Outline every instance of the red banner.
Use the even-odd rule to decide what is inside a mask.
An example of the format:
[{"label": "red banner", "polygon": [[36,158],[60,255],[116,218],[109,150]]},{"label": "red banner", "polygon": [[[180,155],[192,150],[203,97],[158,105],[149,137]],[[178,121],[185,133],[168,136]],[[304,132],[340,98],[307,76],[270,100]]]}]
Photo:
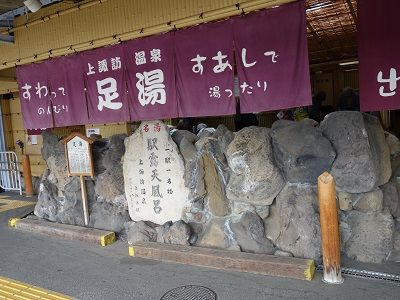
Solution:
[{"label": "red banner", "polygon": [[17,68],[16,72],[20,95],[21,110],[23,118],[24,126],[27,129],[32,129],[49,128],[54,127],[52,106],[51,101],[51,92],[49,88],[48,76],[46,68],[44,64],[32,64],[30,65],[22,66]]},{"label": "red banner", "polygon": [[166,34],[133,40],[123,44],[124,53],[126,60],[127,75],[129,96],[132,120],[147,120],[169,118],[175,118],[178,116],[177,107],[177,100],[175,82],[175,70],[173,37],[171,33]]},{"label": "red banner", "polygon": [[[170,33],[139,39],[70,56],[51,60],[44,63],[18,67],[17,72],[25,128],[36,128],[94,123],[106,123],[184,117],[233,115],[236,111],[235,97],[239,93],[242,113],[283,109],[311,104],[311,98],[304,0],[220,22],[209,23]],[[382,72],[379,83],[389,85],[381,88],[390,97],[396,92],[394,87],[397,83],[396,65],[388,65]],[[239,79],[238,92],[234,86],[234,76],[235,62]],[[236,52],[236,63],[233,57]]]},{"label": "red banner", "polygon": [[71,55],[73,56],[62,57],[50,60],[45,62],[44,65],[46,68],[48,76],[49,89],[53,110],[54,123],[55,127],[61,127],[88,123],[88,115],[85,94],[84,79],[79,60],[76,55]]},{"label": "red banner", "polygon": [[114,45],[116,46],[106,47],[83,53],[80,56],[81,65],[84,73],[85,83],[87,94],[89,118],[91,123],[107,123],[128,121],[130,117],[127,99],[126,84],[124,76],[124,62],[122,45]]},{"label": "red banner", "polygon": [[234,29],[235,50],[239,80],[241,113],[247,113],[274,110],[311,105],[311,92],[307,40],[306,21],[304,1],[300,1],[284,5],[233,19]]},{"label": "red banner", "polygon": [[359,65],[360,101],[360,107],[362,111],[375,111],[396,109],[400,109],[400,48],[399,27],[397,19],[400,9],[400,2],[397,0],[386,0],[381,3],[371,0],[363,0],[358,2],[359,21],[358,26],[358,43]]},{"label": "red banner", "polygon": [[231,20],[223,22],[201,25],[189,29],[176,32],[175,37],[175,45],[177,64],[177,87],[179,95],[179,115],[186,117],[222,115],[231,115],[235,113],[235,100],[233,92],[234,63],[233,54],[233,38]]}]

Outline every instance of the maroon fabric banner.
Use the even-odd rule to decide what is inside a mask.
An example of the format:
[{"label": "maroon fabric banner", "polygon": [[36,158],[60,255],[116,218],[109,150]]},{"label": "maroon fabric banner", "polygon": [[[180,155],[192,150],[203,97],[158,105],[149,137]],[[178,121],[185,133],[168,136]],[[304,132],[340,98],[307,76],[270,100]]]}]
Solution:
[{"label": "maroon fabric banner", "polygon": [[83,53],[79,57],[84,74],[88,107],[89,119],[89,123],[102,123],[121,122],[129,120],[129,110],[127,100],[126,84],[124,76],[124,62],[122,45],[113,45],[115,46],[106,47]]},{"label": "maroon fabric banner", "polygon": [[48,79],[49,85],[49,91],[53,108],[54,126],[59,127],[88,123],[88,116],[83,75],[81,68],[80,62],[76,55],[69,56],[53,59],[45,62],[47,69],[47,74],[50,74]]},{"label": "maroon fabric banner", "polygon": [[19,89],[20,100],[24,126],[27,129],[34,129],[49,128],[53,127],[53,116],[51,101],[51,94],[49,89],[47,69],[45,63],[35,64],[17,67],[16,72]]},{"label": "maroon fabric banner", "polygon": [[177,103],[174,66],[174,55],[173,38],[171,33],[138,39],[123,43],[124,53],[126,61],[128,93],[131,111],[131,120],[135,121],[140,120],[147,120],[167,118],[174,118],[178,116],[177,111]]},{"label": "maroon fabric banner", "polygon": [[307,43],[306,18],[304,1],[297,2],[239,17],[233,18],[235,49],[239,81],[241,113],[247,113],[275,110],[308,105],[312,104]]},{"label": "maroon fabric banner", "polygon": [[400,11],[400,2],[397,0],[386,0],[379,4],[375,1],[369,0],[363,0],[357,2],[359,14],[358,35],[359,71],[360,95],[360,107],[362,111],[374,111],[400,109],[400,41],[399,34],[398,15]]},{"label": "maroon fabric banner", "polygon": [[188,29],[176,32],[175,37],[175,45],[177,65],[177,86],[179,97],[179,117],[186,117],[205,116],[220,115],[230,115],[235,114],[236,107],[233,91],[234,85],[233,80],[234,76],[233,67],[234,63],[233,54],[233,37],[231,20],[223,22],[201,25]]}]

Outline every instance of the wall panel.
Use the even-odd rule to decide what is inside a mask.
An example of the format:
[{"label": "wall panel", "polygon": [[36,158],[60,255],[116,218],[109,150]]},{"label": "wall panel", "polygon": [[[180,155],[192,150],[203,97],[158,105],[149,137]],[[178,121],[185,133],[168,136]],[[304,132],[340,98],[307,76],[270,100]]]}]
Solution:
[{"label": "wall panel", "polygon": [[[166,1],[160,0],[108,0],[107,2],[52,19],[44,23],[19,30],[15,32],[16,41],[14,45],[0,45],[0,62],[15,60],[62,47],[66,47],[70,45],[89,41],[96,39],[164,23],[174,20],[196,15],[203,12],[234,5],[238,1],[232,0],[205,0],[201,1],[193,0],[170,0]],[[71,7],[69,3],[63,2],[42,9],[33,14],[29,14],[29,21],[36,20],[48,15]],[[26,16],[22,16],[15,19],[15,25],[23,25],[26,21]]]}]

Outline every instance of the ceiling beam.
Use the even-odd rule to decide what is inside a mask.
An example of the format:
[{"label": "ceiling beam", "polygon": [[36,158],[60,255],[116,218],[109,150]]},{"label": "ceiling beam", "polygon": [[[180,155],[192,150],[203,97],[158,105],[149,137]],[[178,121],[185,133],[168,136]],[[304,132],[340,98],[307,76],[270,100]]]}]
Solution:
[{"label": "ceiling beam", "polygon": [[355,25],[357,26],[357,18],[355,10],[351,0],[346,0],[348,6],[350,11],[350,15],[351,14]]}]

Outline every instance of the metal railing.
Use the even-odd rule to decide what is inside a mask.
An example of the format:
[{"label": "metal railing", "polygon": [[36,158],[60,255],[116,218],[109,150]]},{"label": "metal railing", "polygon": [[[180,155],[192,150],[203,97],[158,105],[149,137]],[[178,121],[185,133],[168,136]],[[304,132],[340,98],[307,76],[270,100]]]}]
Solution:
[{"label": "metal railing", "polygon": [[7,191],[12,190],[20,191],[20,195],[22,195],[21,175],[19,169],[19,165],[17,156],[15,152],[9,151],[0,152],[0,187]]}]

